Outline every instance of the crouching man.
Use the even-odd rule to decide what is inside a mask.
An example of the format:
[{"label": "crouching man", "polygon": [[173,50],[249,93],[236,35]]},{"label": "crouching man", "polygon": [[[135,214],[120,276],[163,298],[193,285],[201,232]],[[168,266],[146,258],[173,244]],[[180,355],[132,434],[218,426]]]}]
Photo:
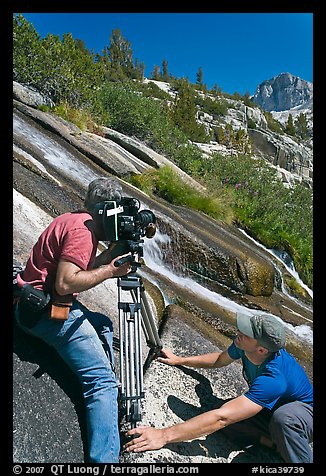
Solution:
[{"label": "crouching man", "polygon": [[248,384],[248,390],[242,395],[226,402],[220,408],[211,410],[182,423],[165,428],[139,427],[128,431],[127,435],[134,438],[125,445],[125,451],[136,452],[160,449],[167,444],[192,440],[222,430],[225,435],[236,439],[244,445],[260,443],[276,450],[286,463],[311,463],[313,459],[310,443],[313,435],[313,388],[303,368],[284,348],[285,342],[285,331],[283,323],[273,315],[258,312],[253,315],[237,313],[237,336],[227,350],[197,356],[181,357],[175,355],[167,349],[162,349],[162,355],[157,360],[168,365],[181,365],[196,368],[220,368],[228,365],[237,359],[242,359],[244,377]]}]

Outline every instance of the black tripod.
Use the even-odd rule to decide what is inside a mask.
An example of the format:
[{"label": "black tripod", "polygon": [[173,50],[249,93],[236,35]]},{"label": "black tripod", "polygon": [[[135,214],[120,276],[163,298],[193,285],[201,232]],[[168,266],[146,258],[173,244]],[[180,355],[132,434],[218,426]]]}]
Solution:
[{"label": "black tripod", "polygon": [[[141,401],[144,397],[142,351],[141,327],[150,351],[145,363],[147,363],[160,353],[162,346],[155,320],[152,314],[145,292],[144,285],[141,278],[136,273],[118,278],[118,299],[119,321],[120,349],[120,425],[124,422],[128,426],[132,428],[136,427],[137,422],[141,420]],[[130,291],[131,300],[122,301],[122,291]]]}]

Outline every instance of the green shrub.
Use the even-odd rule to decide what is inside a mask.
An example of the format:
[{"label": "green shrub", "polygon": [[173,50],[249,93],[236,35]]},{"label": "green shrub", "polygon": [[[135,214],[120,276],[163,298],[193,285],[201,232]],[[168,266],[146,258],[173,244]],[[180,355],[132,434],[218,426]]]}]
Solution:
[{"label": "green shrub", "polygon": [[105,83],[102,88],[100,94],[102,105],[102,115],[104,123],[124,134],[136,137],[158,152],[163,154],[187,172],[191,174],[196,172],[196,161],[198,161],[201,154],[197,147],[189,144],[187,135],[176,126],[163,105],[152,98],[142,96],[135,90],[132,82],[126,82],[122,83]]},{"label": "green shrub", "polygon": [[225,185],[235,200],[234,212],[238,222],[250,232],[250,234],[270,248],[284,249],[291,255],[297,270],[304,281],[312,288],[313,250],[313,237],[312,192],[299,183],[292,189],[286,188],[276,174],[275,170],[269,167],[265,160],[254,160],[249,156],[232,156],[225,157],[215,154],[213,159],[203,164],[203,174],[212,188],[217,181]]},{"label": "green shrub", "polygon": [[210,98],[209,96],[205,97],[202,96],[197,94],[195,98],[195,103],[205,112],[214,116],[224,116],[227,114],[228,110],[228,106],[227,102],[223,99],[219,98],[215,99]]}]

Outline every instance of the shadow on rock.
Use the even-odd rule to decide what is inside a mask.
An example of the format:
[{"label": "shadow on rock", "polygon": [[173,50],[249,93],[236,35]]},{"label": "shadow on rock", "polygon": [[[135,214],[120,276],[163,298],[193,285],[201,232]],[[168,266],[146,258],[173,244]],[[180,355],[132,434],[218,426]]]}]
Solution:
[{"label": "shadow on rock", "polygon": [[[200,406],[196,406],[186,403],[177,397],[172,395],[168,397],[167,402],[170,409],[180,418],[184,421],[199,415],[214,408],[219,408],[225,401],[215,396],[212,389],[210,382],[207,378],[196,371],[182,366],[177,366],[182,372],[188,375],[192,378],[198,381],[195,391],[199,399]],[[225,439],[222,435],[216,434],[206,436],[205,440],[195,440],[185,443],[175,443],[166,446],[169,450],[193,456],[220,457],[228,457],[229,452],[222,448],[229,447],[225,443]]]},{"label": "shadow on rock", "polygon": [[[190,456],[200,456],[214,458],[224,458],[229,460],[232,452],[240,452],[227,462],[238,463],[261,462],[278,462],[283,461],[276,453],[260,445],[254,445],[247,449],[235,441],[230,439],[221,432],[216,432],[207,436],[203,439],[182,443],[175,443],[165,446],[172,451]],[[188,420],[205,412],[219,408],[231,398],[222,399],[215,396],[210,381],[206,377],[194,370],[181,366],[176,366],[185,374],[198,381],[198,383],[195,387],[195,391],[199,400],[199,407],[185,402],[179,398],[172,395],[168,397],[167,402],[170,409],[180,418],[184,421]]]},{"label": "shadow on rock", "polygon": [[[42,341],[26,333],[14,322],[13,327],[13,353],[23,362],[28,362],[39,366],[37,370],[27,378],[27,385],[34,386],[33,383],[28,384],[28,380],[32,377],[37,380],[43,376],[48,375],[52,381],[56,383],[72,403],[77,416],[80,429],[84,454],[87,454],[87,445],[85,411],[81,385],[75,374],[68,367],[54,349]],[[40,398],[38,411],[42,411],[43,406],[43,413],[47,413],[46,402]],[[69,414],[68,408],[64,416],[73,419],[73,415]],[[65,408],[66,408],[65,401],[60,401],[60,405]],[[49,418],[56,419],[56,416],[49,415]],[[53,426],[53,432],[55,433],[57,427]],[[52,392],[56,394],[55,385]],[[62,400],[62,395],[57,397]]]}]

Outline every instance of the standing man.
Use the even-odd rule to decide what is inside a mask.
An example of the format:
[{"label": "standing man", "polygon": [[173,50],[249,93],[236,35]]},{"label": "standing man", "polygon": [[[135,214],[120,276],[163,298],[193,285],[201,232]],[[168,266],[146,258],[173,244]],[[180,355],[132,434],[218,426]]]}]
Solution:
[{"label": "standing man", "polygon": [[165,428],[140,427],[128,431],[126,435],[135,437],[125,445],[126,451],[138,452],[159,449],[170,443],[187,441],[213,433],[219,430],[231,437],[236,436],[241,443],[247,445],[260,443],[277,450],[286,463],[311,463],[313,459],[310,443],[313,435],[313,391],[312,386],[303,368],[284,348],[285,342],[285,331],[283,323],[273,315],[258,312],[251,316],[243,313],[237,313],[238,335],[226,351],[190,357],[180,357],[167,350],[161,350],[164,355],[156,360],[168,365],[182,365],[197,368],[222,368],[237,359],[242,359],[244,377],[250,388],[242,395],[226,402],[219,408],[211,410],[182,423]]},{"label": "standing man", "polygon": [[[18,285],[23,289],[28,289],[29,298],[24,300],[24,293],[15,307],[15,317],[21,329],[53,346],[66,363],[77,375],[81,383],[86,409],[88,448],[87,463],[114,463],[118,461],[120,446],[118,423],[118,406],[117,402],[118,388],[114,367],[112,322],[106,315],[86,310],[80,306],[76,299],[79,293],[94,287],[107,279],[127,275],[131,270],[129,261],[116,268],[115,263],[121,256],[111,260],[109,248],[96,257],[98,242],[106,239],[100,220],[95,220],[95,207],[97,203],[108,200],[120,200],[122,191],[118,181],[105,177],[93,180],[89,185],[84,204],[85,210],[66,213],[54,219],[41,235],[32,250],[24,271],[17,278]],[[43,309],[34,309],[32,304],[36,302]],[[28,283],[31,287],[23,288]]]}]

